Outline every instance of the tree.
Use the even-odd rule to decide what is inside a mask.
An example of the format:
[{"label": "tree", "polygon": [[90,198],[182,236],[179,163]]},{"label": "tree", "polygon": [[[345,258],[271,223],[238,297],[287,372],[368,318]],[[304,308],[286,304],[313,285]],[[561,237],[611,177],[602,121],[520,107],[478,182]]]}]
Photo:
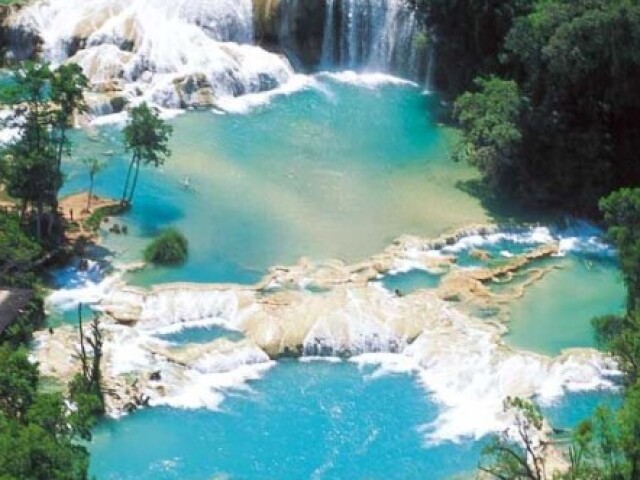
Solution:
[{"label": "tree", "polygon": [[21,348],[16,350],[6,345],[0,346],[0,364],[2,367],[0,370],[0,412],[9,419],[22,420],[25,416],[35,397],[38,383],[38,373],[37,366],[29,362],[26,350]]},{"label": "tree", "polygon": [[616,246],[621,267],[628,293],[627,298],[628,308],[631,312],[636,309],[637,303],[640,298],[640,188],[623,188],[602,199],[599,205],[608,228],[607,235],[608,239]]},{"label": "tree", "polygon": [[86,210],[90,213],[95,177],[105,168],[105,163],[101,161],[94,157],[90,157],[83,160],[84,165],[87,167],[90,179],[90,183],[88,197]]},{"label": "tree", "polygon": [[543,426],[543,417],[538,407],[532,403],[522,399],[507,397],[504,403],[505,411],[511,414],[514,420],[514,428],[492,437],[489,443],[483,450],[483,458],[489,459],[487,463],[479,465],[479,469],[494,478],[501,480],[542,480],[546,478],[539,436]]},{"label": "tree", "polygon": [[51,79],[51,100],[57,105],[57,109],[53,125],[55,130],[55,137],[57,145],[56,157],[58,170],[61,170],[62,157],[65,149],[68,145],[68,140],[66,134],[67,129],[71,124],[73,119],[73,115],[77,112],[81,113],[87,111],[87,107],[84,97],[84,92],[88,86],[88,80],[79,65],[74,63],[70,63],[59,66],[52,74]]},{"label": "tree", "polygon": [[528,198],[544,206],[573,209],[577,212],[597,215],[597,200],[616,188],[637,184],[640,180],[640,165],[636,160],[640,139],[636,133],[640,127],[640,93],[634,86],[634,81],[640,73],[640,4],[623,0],[556,0],[535,2],[532,13],[517,19],[506,38],[503,58],[506,75],[516,80],[529,102],[529,108],[522,124],[523,140],[519,168],[522,172],[519,181]]},{"label": "tree", "polygon": [[610,408],[601,406],[596,411],[592,418],[582,422],[575,429],[569,451],[570,466],[568,470],[555,476],[554,479],[561,480],[624,480],[628,478],[628,471],[620,436],[620,418]]},{"label": "tree", "polygon": [[68,436],[57,437],[37,423],[28,423],[23,425],[0,416],[0,479],[8,480],[87,480],[88,474],[89,455],[86,448],[73,442]]},{"label": "tree", "polygon": [[638,381],[640,377],[640,314],[636,312],[629,312],[620,316],[612,315],[595,318],[593,324],[596,331],[596,337],[600,346],[614,355],[620,369],[624,374],[624,382],[628,385],[635,385]]},{"label": "tree", "polygon": [[506,185],[505,178],[512,177],[518,157],[520,142],[522,138],[519,126],[519,118],[524,105],[516,82],[503,80],[496,77],[476,79],[477,92],[464,94],[455,102],[454,115],[462,129],[462,139],[453,157],[457,159],[462,158],[477,166],[488,183],[494,187]]},{"label": "tree", "polygon": [[18,138],[5,148],[2,156],[4,164],[2,170],[4,183],[8,194],[21,201],[21,219],[25,219],[29,205],[35,206],[36,211],[35,222],[36,235],[39,240],[43,239],[43,220],[46,213],[48,220],[47,238],[51,239],[55,225],[59,225],[58,202],[58,193],[63,183],[63,177],[61,169],[62,155],[70,148],[66,133],[75,111],[84,111],[83,89],[87,86],[87,81],[79,66],[71,64],[62,66],[53,71],[47,63],[24,62],[14,72],[15,85],[11,89],[10,101],[13,106],[13,126],[19,130]]},{"label": "tree", "polygon": [[[69,386],[70,396],[77,406],[76,415],[77,419],[81,420],[81,424],[87,420],[104,414],[104,396],[102,387],[101,363],[103,352],[103,343],[98,314],[95,314],[90,327],[90,335],[85,335],[82,317],[82,304],[78,304],[78,318],[80,351],[78,355],[81,365],[81,372],[75,376]],[[91,435],[88,428],[83,433],[85,437]],[[92,351],[88,351],[87,344]]]},{"label": "tree", "polygon": [[[164,164],[166,157],[171,154],[167,144],[173,131],[172,127],[166,124],[159,116],[158,112],[150,108],[145,102],[131,110],[129,120],[124,130],[124,142],[126,150],[132,154],[126,178],[121,203],[131,205],[137,184],[141,164],[152,165],[156,168]],[[132,171],[134,175],[131,183],[131,177]]]},{"label": "tree", "polygon": [[16,214],[0,212],[0,284],[5,284],[26,287],[30,283],[26,277],[31,277],[31,270],[35,261],[41,257],[42,253],[42,249],[39,244],[31,238],[22,230],[19,219]]}]

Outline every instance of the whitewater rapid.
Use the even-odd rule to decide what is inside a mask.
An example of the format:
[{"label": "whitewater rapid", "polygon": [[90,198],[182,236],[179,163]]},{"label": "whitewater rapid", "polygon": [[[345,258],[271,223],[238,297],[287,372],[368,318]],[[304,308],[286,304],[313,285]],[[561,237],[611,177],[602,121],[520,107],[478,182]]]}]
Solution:
[{"label": "whitewater rapid", "polygon": [[[136,392],[149,397],[151,405],[167,405],[177,408],[219,408],[228,390],[250,389],[250,383],[278,364],[272,360],[282,355],[299,355],[309,360],[350,361],[362,366],[377,365],[374,376],[401,372],[414,376],[429,397],[441,408],[437,419],[423,430],[430,442],[453,441],[468,437],[479,438],[488,433],[506,428],[512,420],[501,408],[506,396],[536,397],[541,403],[555,401],[566,392],[614,387],[617,374],[614,363],[594,349],[570,349],[555,357],[512,349],[502,339],[508,328],[499,320],[484,320],[470,315],[458,302],[445,300],[438,289],[422,289],[401,297],[382,287],[378,280],[383,275],[415,268],[444,273],[443,284],[452,279],[472,281],[479,269],[456,266],[455,257],[474,248],[504,247],[516,251],[509,261],[518,262],[520,249],[560,256],[577,251],[607,257],[615,254],[592,227],[582,225],[561,235],[543,226],[502,232],[494,228],[461,234],[434,241],[409,236],[399,240],[382,253],[359,265],[309,264],[276,268],[257,286],[183,284],[158,286],[149,291],[128,287],[111,275],[100,281],[91,280],[54,293],[47,302],[48,309],[71,308],[68,301],[75,293],[78,300],[93,298],[97,310],[108,313],[103,320],[106,342],[107,383],[119,392],[130,387],[131,378],[136,378]],[[37,356],[45,372],[64,377],[73,373],[72,353],[76,345],[74,330],[62,327],[53,334],[38,334]],[[176,344],[162,338],[166,333],[215,325],[243,334],[243,340],[218,339],[200,344]],[[123,403],[109,402],[115,415],[122,412]],[[159,372],[160,380],[150,380],[152,372]]]}]

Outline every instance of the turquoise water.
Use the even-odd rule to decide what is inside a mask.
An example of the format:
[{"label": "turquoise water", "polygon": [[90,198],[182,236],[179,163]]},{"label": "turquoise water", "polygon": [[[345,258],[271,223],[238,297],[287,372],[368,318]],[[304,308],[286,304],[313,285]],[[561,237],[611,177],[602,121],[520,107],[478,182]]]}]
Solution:
[{"label": "turquoise water", "polygon": [[[171,281],[255,282],[273,264],[290,264],[305,256],[320,260],[332,258],[356,261],[378,252],[403,232],[433,236],[449,228],[485,220],[487,215],[477,200],[457,188],[458,182],[476,178],[470,167],[450,161],[451,132],[434,124],[433,114],[437,100],[408,85],[387,85],[370,88],[341,83],[330,79],[319,79],[318,87],[279,97],[247,114],[186,113],[170,121],[176,130],[171,143],[173,155],[161,170],[143,170],[133,209],[122,219],[131,227],[129,236],[105,235],[105,245],[119,253],[121,259],[139,260],[145,243],[161,229],[171,225],[180,228],[190,240],[190,259],[181,269],[151,268],[130,277],[132,282],[145,285]],[[96,190],[100,195],[120,196],[127,161],[118,142],[120,135],[116,127],[103,127],[90,134],[76,133],[77,156],[98,155],[108,161],[108,167],[97,179]],[[87,189],[88,176],[78,160],[68,162],[65,194]],[[185,178],[192,188],[184,189]]]},{"label": "turquoise water", "polygon": [[[144,285],[173,281],[254,283],[274,264],[291,264],[303,256],[318,260],[337,258],[354,263],[380,251],[402,233],[434,236],[453,228],[489,219],[480,202],[459,189],[459,183],[476,178],[471,168],[450,162],[447,155],[455,136],[434,122],[435,99],[410,86],[388,85],[371,88],[345,84],[326,78],[315,88],[280,97],[245,114],[188,113],[174,118],[173,156],[161,170],[144,169],[132,210],[115,222],[129,225],[128,236],[103,232],[104,245],[114,252],[116,261],[139,261],[145,244],[162,229],[173,225],[185,232],[191,246],[188,263],[175,269],[147,268],[126,278],[132,283]],[[438,410],[411,376],[397,375],[372,379],[351,364],[281,362],[252,385],[253,392],[231,391],[220,412],[157,408],[141,411],[120,421],[105,421],[97,428],[92,445],[92,473],[101,479],[263,479],[284,477],[306,479],[438,479],[473,472],[479,457],[482,441],[427,445],[422,427],[435,420]],[[567,346],[589,345],[584,319],[619,304],[615,264],[603,264],[584,272],[577,261],[566,259],[569,267],[537,284],[513,309],[511,343],[552,354]],[[76,158],[67,163],[66,195],[87,189],[88,177],[79,160],[85,156],[100,156],[108,165],[96,180],[96,193],[119,198],[127,165],[117,126],[75,132]],[[438,285],[439,277],[418,270],[383,279],[385,287],[405,293]],[[189,329],[162,337],[178,344],[206,342],[222,337],[237,339],[237,334],[215,327]],[[547,411],[570,425],[600,397],[596,393],[574,398],[577,408],[561,402]],[[501,261],[500,249],[514,250],[508,243],[491,246],[495,261]],[[463,252],[459,263],[470,266],[481,264]],[[58,322],[73,321],[73,313],[61,313]]]},{"label": "turquoise water", "polygon": [[571,392],[566,394],[551,405],[541,407],[541,409],[544,415],[555,429],[571,429],[581,422],[590,418],[595,412],[598,406],[608,406],[612,408],[618,408],[620,405],[620,397],[616,392],[608,391],[593,391],[589,392]]},{"label": "turquoise water", "polygon": [[384,287],[393,292],[398,291],[403,295],[412,293],[417,290],[422,289],[429,289],[436,288],[440,285],[441,276],[418,269],[413,269],[406,272],[399,273],[395,275],[386,275],[382,281]]},{"label": "turquoise water", "polygon": [[563,349],[573,347],[595,347],[594,331],[591,324],[591,319],[596,316],[622,313],[625,307],[625,290],[617,265],[613,260],[579,255],[570,255],[555,264],[562,268],[551,271],[540,281],[526,290],[524,297],[511,305],[509,328],[510,332],[506,339],[513,346],[555,356]]},{"label": "turquoise water", "polygon": [[200,343],[207,343],[221,338],[225,338],[232,341],[236,341],[242,339],[243,337],[242,333],[235,331],[229,330],[219,326],[210,326],[206,327],[199,327],[187,328],[177,332],[158,335],[160,339],[172,342],[177,344]]},{"label": "turquoise water", "polygon": [[448,443],[427,448],[418,427],[434,420],[437,408],[427,401],[424,393],[409,376],[387,376],[371,379],[350,363],[331,364],[323,362],[303,363],[290,361],[280,363],[252,386],[254,391],[231,396],[223,404],[223,412],[187,411],[159,408],[140,411],[122,421],[106,421],[97,429],[91,446],[92,456],[91,472],[103,480],[148,479],[281,479],[379,479],[392,480],[445,479],[461,472],[474,470],[481,448],[478,442]]}]

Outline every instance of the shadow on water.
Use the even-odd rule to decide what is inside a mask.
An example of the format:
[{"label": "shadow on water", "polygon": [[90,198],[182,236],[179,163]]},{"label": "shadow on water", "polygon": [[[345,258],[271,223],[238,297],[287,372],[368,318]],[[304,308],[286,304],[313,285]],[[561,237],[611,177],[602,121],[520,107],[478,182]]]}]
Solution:
[{"label": "shadow on water", "polygon": [[559,215],[515,201],[506,195],[495,191],[483,183],[482,179],[477,178],[463,181],[459,181],[455,184],[457,189],[479,200],[480,204],[492,222],[503,224],[516,223],[543,223],[552,224],[557,223],[560,219]]}]

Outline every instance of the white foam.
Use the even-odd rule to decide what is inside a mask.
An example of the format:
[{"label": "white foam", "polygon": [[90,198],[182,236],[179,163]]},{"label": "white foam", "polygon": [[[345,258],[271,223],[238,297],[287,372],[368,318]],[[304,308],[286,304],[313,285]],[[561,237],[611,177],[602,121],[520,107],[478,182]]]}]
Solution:
[{"label": "white foam", "polygon": [[337,82],[373,89],[388,85],[417,87],[418,85],[414,82],[388,74],[379,72],[357,72],[349,70],[338,72],[321,72],[316,74],[317,78],[322,79],[331,80]]},{"label": "white foam", "polygon": [[537,245],[555,242],[556,238],[552,234],[548,227],[533,227],[533,228],[512,232],[499,231],[485,235],[475,234],[462,237],[452,245],[445,246],[442,251],[448,253],[457,253],[474,248],[493,245],[504,241],[522,245]]},{"label": "white foam", "polygon": [[262,107],[270,103],[277,97],[286,96],[311,88],[318,87],[316,80],[310,76],[296,74],[284,84],[272,90],[257,93],[253,93],[235,97],[233,96],[226,96],[217,100],[216,105],[217,109],[227,113],[240,114],[250,113],[257,108]]},{"label": "white foam", "polygon": [[442,409],[433,424],[424,425],[423,431],[430,442],[457,441],[466,437],[480,438],[488,433],[502,430],[508,427],[512,419],[503,412],[503,401],[506,396],[538,397],[547,403],[563,395],[565,389],[584,390],[612,387],[612,365],[596,351],[573,351],[554,359],[532,353],[512,350],[502,343],[495,329],[451,311],[449,315],[450,325],[428,329],[400,354],[382,353],[361,355],[351,360],[361,365],[371,364],[379,366],[372,377],[393,373],[413,373],[427,393]]},{"label": "white foam", "polygon": [[323,362],[332,363],[340,363],[343,361],[340,357],[330,356],[305,356],[300,358],[300,362],[305,363]]},{"label": "white foam", "polygon": [[61,311],[68,311],[77,308],[79,303],[88,304],[97,304],[107,296],[121,281],[122,274],[117,272],[103,278],[90,270],[87,272],[76,271],[75,275],[71,271],[65,272],[69,277],[65,287],[54,291],[46,298],[45,305],[47,309],[53,309]]},{"label": "white foam", "polygon": [[229,328],[229,322],[219,318],[211,318],[209,319],[205,319],[188,321],[162,326],[157,328],[147,329],[148,333],[155,335],[165,335],[177,333],[190,329],[205,328],[217,326],[227,328]]},{"label": "white foam", "polygon": [[[599,256],[614,257],[616,253],[614,248],[603,240],[603,231],[586,222],[576,222],[573,227],[556,230],[541,226],[515,230],[511,232],[507,231],[499,231],[484,235],[476,234],[465,236],[453,244],[442,248],[442,252],[446,253],[455,254],[475,248],[487,247],[503,242],[511,243],[515,245],[529,245],[533,246],[545,244],[554,243],[558,245],[559,256],[563,256],[570,252],[579,253],[588,253]],[[507,250],[502,250],[499,254],[505,257],[514,255]]]},{"label": "white foam", "polygon": [[[182,382],[172,382],[166,396],[152,398],[151,405],[165,405],[177,408],[193,409],[198,408],[219,409],[228,391],[233,390],[250,391],[247,382],[260,379],[264,373],[274,366],[275,362],[269,360],[267,356],[258,349],[245,348],[231,355],[209,355],[201,359],[191,368],[184,373]],[[169,373],[163,372],[163,378],[170,377]]]}]

